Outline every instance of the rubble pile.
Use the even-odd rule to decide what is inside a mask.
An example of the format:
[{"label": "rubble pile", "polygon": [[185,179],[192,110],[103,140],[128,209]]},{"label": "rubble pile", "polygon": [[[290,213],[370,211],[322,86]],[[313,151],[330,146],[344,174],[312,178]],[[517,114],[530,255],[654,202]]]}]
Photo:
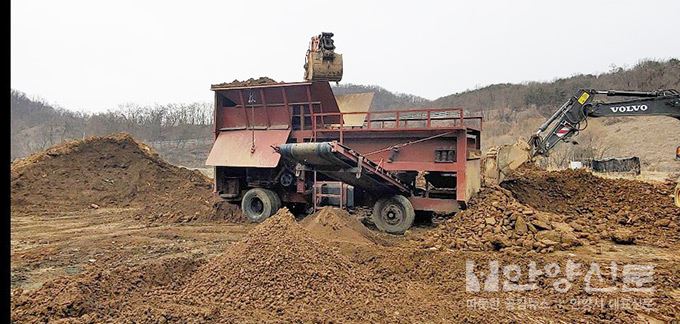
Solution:
[{"label": "rubble pile", "polygon": [[577,229],[607,238],[612,238],[618,229],[627,229],[633,232],[634,237],[628,240],[638,240],[647,244],[663,245],[680,240],[680,208],[674,206],[672,195],[675,184],[670,182],[664,183],[649,183],[640,181],[621,179],[607,179],[598,177],[584,170],[545,171],[532,166],[526,166],[516,170],[511,179],[506,180],[501,186],[509,190],[521,203],[543,211],[561,215],[568,224]]},{"label": "rubble pile", "polygon": [[532,166],[523,166],[499,186],[485,187],[470,201],[469,208],[449,219],[424,240],[425,246],[476,251],[511,249],[545,253],[584,244],[596,244],[603,240],[611,240],[619,244],[632,244],[640,242],[664,247],[680,240],[680,210],[672,204],[672,184],[654,184],[631,180],[599,178],[584,170],[544,171]]},{"label": "rubble pile", "polygon": [[220,219],[238,221],[243,217],[235,206],[224,203],[213,195],[211,181],[199,172],[174,166],[164,161],[150,147],[136,141],[129,134],[122,133],[104,137],[95,137],[63,143],[15,162],[11,165],[11,199],[13,211],[60,210],[65,211],[92,208],[96,209],[105,207],[122,208],[137,208],[136,218],[151,222],[182,222]]},{"label": "rubble pile", "polygon": [[436,229],[424,240],[424,244],[428,247],[481,251],[512,249],[545,253],[582,244],[581,234],[563,221],[559,215],[542,212],[522,204],[515,199],[510,191],[497,186],[484,188],[470,201],[468,209],[464,210],[442,224]]}]

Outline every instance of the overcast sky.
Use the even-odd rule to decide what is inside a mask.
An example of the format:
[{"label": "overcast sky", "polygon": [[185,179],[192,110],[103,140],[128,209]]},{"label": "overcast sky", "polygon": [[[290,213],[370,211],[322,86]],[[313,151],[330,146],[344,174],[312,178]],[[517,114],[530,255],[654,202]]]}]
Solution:
[{"label": "overcast sky", "polygon": [[144,104],[179,102],[212,101],[209,84],[253,77],[266,76],[285,81],[302,81],[304,56],[310,37],[322,31],[334,32],[337,51],[343,54],[344,72],[342,83],[375,84],[392,91],[415,94],[431,99],[477,87],[501,82],[546,81],[579,73],[599,73],[608,71],[611,65],[630,66],[644,58],[663,59],[680,57],[680,1],[382,1],[170,1],[130,1],[12,0],[11,5],[11,87],[67,108],[88,111],[102,111],[129,102]]}]

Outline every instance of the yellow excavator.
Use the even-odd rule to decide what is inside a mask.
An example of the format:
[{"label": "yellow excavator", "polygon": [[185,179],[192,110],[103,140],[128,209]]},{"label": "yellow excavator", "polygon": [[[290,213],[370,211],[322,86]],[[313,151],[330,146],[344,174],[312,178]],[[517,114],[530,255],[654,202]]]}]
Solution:
[{"label": "yellow excavator", "polygon": [[324,32],[311,38],[310,44],[306,54],[304,68],[305,72],[304,79],[308,81],[329,81],[338,82],[342,79],[343,71],[343,66],[342,55],[335,52],[335,47],[333,37],[333,33]]},{"label": "yellow excavator", "polygon": [[[680,120],[680,92],[672,89],[646,92],[631,91],[582,89],[568,100],[549,118],[541,125],[528,141],[520,139],[516,143],[492,148],[485,154],[482,166],[482,176],[486,184],[497,184],[503,181],[507,175],[526,162],[540,156],[548,156],[551,150],[560,142],[577,143],[570,139],[586,128],[588,118],[627,116],[652,116],[656,115],[673,117]],[[597,95],[611,97],[626,97],[624,101],[608,102],[594,101]],[[675,204],[680,208],[680,177],[678,179],[674,194]],[[680,161],[680,146],[676,151],[676,159]]]}]

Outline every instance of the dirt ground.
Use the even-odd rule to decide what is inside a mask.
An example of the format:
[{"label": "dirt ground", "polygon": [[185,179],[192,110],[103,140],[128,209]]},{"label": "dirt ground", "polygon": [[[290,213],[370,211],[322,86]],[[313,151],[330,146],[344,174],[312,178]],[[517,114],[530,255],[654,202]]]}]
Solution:
[{"label": "dirt ground", "polygon": [[[19,322],[65,319],[76,322],[126,321],[151,322],[197,322],[219,320],[246,322],[330,321],[463,322],[492,320],[501,322],[600,321],[619,320],[623,322],[667,321],[678,316],[680,292],[680,257],[676,252],[680,245],[661,248],[645,245],[620,245],[607,241],[546,254],[507,252],[479,252],[460,249],[427,249],[419,246],[421,240],[431,234],[432,228],[420,227],[402,237],[347,229],[321,230],[314,220],[301,227],[284,219],[283,226],[275,226],[214,222],[147,226],[130,219],[130,209],[100,209],[54,215],[17,214],[12,217],[12,252],[13,319]],[[518,264],[526,274],[528,262],[535,261],[540,268],[554,262],[564,268],[569,260],[584,264],[596,261],[604,270],[612,263],[654,265],[654,293],[586,293],[578,279],[568,294],[553,292],[552,278],[543,277],[537,290],[520,293],[497,291],[475,293],[466,290],[466,261],[475,262],[480,279],[489,272],[487,263],[494,260],[507,264]],[[613,306],[626,300],[633,306]]]},{"label": "dirt ground", "polygon": [[[152,155],[133,153],[123,160],[137,172],[122,172],[115,151],[137,152],[139,146],[122,137],[72,144],[80,148],[43,159],[32,158],[13,167],[11,231],[12,315],[13,322],[65,322],[74,323],[129,322],[157,323],[174,322],[444,322],[667,322],[680,317],[680,242],[678,209],[673,209],[667,184],[603,179],[572,171],[553,173],[528,168],[500,187],[485,188],[465,211],[438,226],[421,224],[400,237],[377,232],[346,212],[328,207],[303,219],[296,219],[285,208],[261,224],[234,223],[238,217],[216,217],[215,205],[179,198],[182,210],[193,217],[143,217],[150,212],[172,215],[173,205],[165,198],[140,189],[118,201],[113,194],[126,186],[110,191],[100,182],[114,175],[136,186],[139,172],[161,172],[178,177],[166,177],[172,182],[146,183],[151,188],[178,188],[184,192],[205,190],[196,173],[147,159]],[[65,184],[64,173],[72,178],[87,176],[91,180],[67,182],[82,191],[90,185],[102,189],[83,197],[41,188],[38,198],[24,188],[38,188],[36,183]],[[88,157],[110,167],[97,173],[63,162]],[[102,156],[87,148],[109,147]],[[59,171],[45,173],[53,165],[60,165]],[[51,206],[49,197],[63,199]],[[94,208],[92,199],[104,200]],[[200,206],[192,210],[191,201]]]},{"label": "dirt ground", "polygon": [[163,258],[182,257],[201,258],[215,256],[228,245],[241,239],[254,225],[245,223],[241,224],[221,222],[147,225],[132,218],[140,210],[133,208],[100,208],[69,212],[16,212],[12,214],[11,224],[12,276],[12,287],[30,290],[40,287],[44,282],[60,276],[78,274],[95,266],[100,266],[112,268],[123,265],[143,265]]}]

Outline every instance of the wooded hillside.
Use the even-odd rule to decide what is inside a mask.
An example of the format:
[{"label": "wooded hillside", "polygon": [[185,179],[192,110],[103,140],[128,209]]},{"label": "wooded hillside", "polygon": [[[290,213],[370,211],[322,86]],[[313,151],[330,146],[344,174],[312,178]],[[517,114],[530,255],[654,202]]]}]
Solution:
[{"label": "wooded hillside", "polygon": [[[167,160],[180,165],[202,167],[212,142],[212,103],[173,104],[146,106],[130,104],[121,106],[103,113],[88,114],[53,106],[43,100],[28,97],[18,90],[11,90],[11,159],[22,157],[65,140],[121,132],[127,132],[156,148]],[[431,101],[414,95],[391,92],[378,86],[345,84],[332,87],[335,94],[375,92],[372,109],[379,110],[420,107],[460,107],[471,113],[484,116],[483,150],[492,145],[511,143],[520,136],[527,137],[561,104],[581,88],[632,90],[680,89],[680,60],[672,59],[666,62],[644,61],[629,69],[617,67],[600,75],[578,75],[549,82],[531,82],[520,84],[498,84],[454,94]],[[592,144],[579,147],[563,147],[556,151],[557,158],[552,159],[556,167],[563,166],[566,160],[585,154],[594,157],[628,155],[633,154],[655,156],[647,162],[646,169],[678,169],[671,157],[675,145],[680,145],[680,122],[659,117],[641,119],[627,118],[615,118],[591,121],[590,129],[579,136],[579,141]],[[624,140],[609,133],[610,128],[622,132],[638,130],[635,139]],[[648,147],[663,148],[668,154],[649,151]],[[655,131],[645,132],[651,122],[658,126]]]},{"label": "wooded hillside", "polygon": [[483,112],[506,109],[520,111],[535,107],[542,113],[549,115],[560,105],[580,89],[594,89],[605,90],[609,89],[624,90],[641,90],[650,91],[660,89],[680,89],[680,60],[676,59],[661,62],[655,61],[643,61],[629,69],[614,67],[609,72],[598,75],[586,74],[581,74],[566,78],[557,79],[551,82],[530,82],[523,84],[496,84],[439,98],[431,102],[436,107],[463,107],[470,112]]}]

